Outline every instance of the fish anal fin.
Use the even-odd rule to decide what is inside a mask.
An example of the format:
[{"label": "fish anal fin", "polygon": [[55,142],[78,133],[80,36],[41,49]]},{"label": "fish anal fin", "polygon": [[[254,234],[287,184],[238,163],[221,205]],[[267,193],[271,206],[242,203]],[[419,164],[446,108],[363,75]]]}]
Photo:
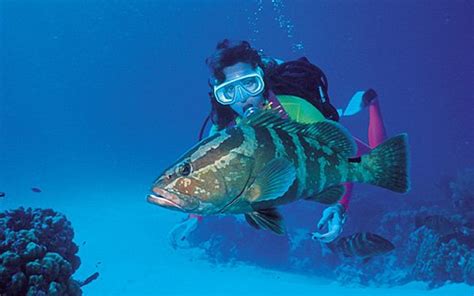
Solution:
[{"label": "fish anal fin", "polygon": [[245,214],[244,217],[245,215],[245,220],[246,220],[248,224],[256,229],[261,229],[261,228],[255,221],[250,214]]},{"label": "fish anal fin", "polygon": [[319,202],[325,204],[332,204],[340,200],[344,194],[345,192],[345,187],[342,185],[335,185],[330,187],[329,187],[324,190],[321,192],[313,196],[306,198],[306,200]]}]

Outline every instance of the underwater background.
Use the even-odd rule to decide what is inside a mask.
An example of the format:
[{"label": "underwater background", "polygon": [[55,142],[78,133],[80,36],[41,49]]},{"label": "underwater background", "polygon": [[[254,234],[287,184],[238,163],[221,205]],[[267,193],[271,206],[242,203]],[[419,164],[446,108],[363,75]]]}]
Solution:
[{"label": "underwater background", "polygon": [[[73,278],[83,280],[98,271],[100,277],[81,288],[85,295],[225,295],[242,294],[321,295],[474,295],[474,158],[472,154],[474,115],[474,2],[470,1],[190,1],[1,1],[0,7],[0,191],[4,193],[0,198],[1,261],[0,278],[4,284],[11,275],[6,269],[21,264],[6,258],[8,234],[17,231],[6,220],[14,216],[39,228],[57,215],[71,245],[73,227],[77,253],[62,249],[77,263],[72,263]],[[307,236],[316,226],[324,206],[302,202],[284,207],[283,212],[289,232],[285,238],[251,228],[238,217],[206,217],[183,247],[173,247],[169,241],[169,231],[187,216],[148,204],[145,199],[155,178],[197,141],[199,130],[210,110],[207,68],[204,61],[214,50],[216,43],[225,38],[246,40],[269,56],[290,60],[305,56],[328,76],[331,101],[337,108],[344,108],[355,91],[373,88],[378,92],[388,136],[408,132],[411,155],[411,191],[403,195],[364,185],[356,185],[342,236],[364,231],[378,233],[393,242],[395,251],[366,263],[325,253],[321,245]],[[366,140],[368,116],[364,113],[340,120],[356,136]],[[12,212],[20,206],[53,210],[65,215],[72,225],[53,212]]]}]

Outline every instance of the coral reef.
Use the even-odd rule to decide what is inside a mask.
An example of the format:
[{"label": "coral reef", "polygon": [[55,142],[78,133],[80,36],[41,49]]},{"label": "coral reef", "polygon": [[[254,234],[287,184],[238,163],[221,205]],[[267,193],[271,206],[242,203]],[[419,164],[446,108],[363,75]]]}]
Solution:
[{"label": "coral reef", "polygon": [[396,212],[386,214],[379,228],[380,232],[389,236],[396,246],[395,253],[374,260],[367,264],[356,261],[346,261],[336,269],[337,278],[342,282],[366,285],[370,284],[387,286],[400,285],[415,280],[427,282],[429,288],[436,288],[448,282],[463,282],[473,285],[474,281],[473,263],[474,259],[474,237],[473,230],[462,226],[463,219],[457,215],[445,216],[437,214],[433,215],[429,210],[424,208],[417,210]]},{"label": "coral reef", "polygon": [[408,243],[410,247],[408,254],[414,254],[408,260],[407,265],[411,266],[411,275],[413,279],[427,281],[430,287],[437,287],[443,285],[446,281],[457,282],[468,282],[473,280],[468,280],[471,276],[467,266],[470,259],[474,254],[474,250],[463,243],[458,241],[456,237],[444,243],[441,236],[434,231],[423,226],[412,234]]},{"label": "coral reef", "polygon": [[65,216],[50,209],[30,209],[20,208],[0,213],[0,295],[82,295],[79,282],[75,281],[71,276],[79,268],[80,260],[76,254],[79,247],[72,241],[74,234],[70,223]]},{"label": "coral reef", "polygon": [[474,286],[474,173],[474,169],[466,169],[460,171],[454,179],[448,179],[446,188],[451,189],[444,191],[453,206],[442,209],[434,206],[388,212],[383,217],[377,232],[391,240],[396,247],[395,252],[388,256],[377,258],[368,264],[361,264],[357,261],[345,262],[335,270],[339,280],[348,283],[385,285],[389,286],[403,284],[413,280],[427,281],[429,289],[438,287],[448,282],[464,282]]}]

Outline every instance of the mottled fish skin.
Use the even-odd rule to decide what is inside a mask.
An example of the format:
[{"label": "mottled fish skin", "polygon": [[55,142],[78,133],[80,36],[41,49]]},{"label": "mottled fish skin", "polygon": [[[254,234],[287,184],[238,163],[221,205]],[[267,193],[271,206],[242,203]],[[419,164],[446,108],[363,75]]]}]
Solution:
[{"label": "mottled fish skin", "polygon": [[[237,196],[244,189],[243,186],[273,159],[282,157],[291,161],[297,169],[297,179],[285,194],[277,200],[267,201],[251,205],[243,200],[233,206],[226,209],[225,213],[245,213],[261,208],[267,208],[291,202],[305,196],[311,196],[319,192],[326,187],[343,182],[342,177],[338,170],[348,170],[348,165],[346,160],[334,153],[328,154],[332,150],[314,139],[309,139],[301,135],[288,133],[284,131],[265,127],[237,126],[218,133],[192,149],[175,165],[170,168],[155,182],[154,187],[160,187],[169,192],[185,196],[199,196],[202,201],[200,208],[195,211],[204,214],[217,214],[229,202],[229,198]],[[191,177],[179,177],[179,163],[190,162],[193,172]]]},{"label": "mottled fish skin", "polygon": [[335,242],[328,245],[333,252],[343,255],[345,257],[352,257],[369,258],[374,256],[381,255],[387,253],[391,251],[395,248],[391,242],[376,234],[365,232],[357,233],[350,236],[342,237]]},{"label": "mottled fish skin", "polygon": [[[180,211],[206,215],[226,213],[232,214],[247,213],[262,209],[268,209],[300,199],[311,199],[329,187],[352,181],[366,183],[373,183],[373,170],[381,170],[369,156],[363,156],[360,162],[353,163],[347,160],[355,153],[355,144],[347,132],[337,123],[327,121],[312,125],[305,125],[282,119],[275,115],[267,112],[254,120],[244,121],[240,124],[223,130],[198,143],[180,158],[175,164],[170,167],[154,182],[152,190],[154,194],[149,197],[149,202],[168,207],[170,203],[163,205],[163,196],[170,199]],[[276,198],[265,200],[262,195],[266,188],[259,187],[256,181],[263,170],[276,159],[289,163],[294,172],[295,180],[289,180],[288,188]]]},{"label": "mottled fish skin", "polygon": [[[248,148],[246,155],[253,155],[249,160],[254,162],[254,172],[260,172],[270,161],[281,157],[289,160],[293,163],[296,169],[296,180],[290,187],[286,193],[276,200],[257,202],[253,204],[251,209],[264,209],[289,203],[296,200],[313,196],[328,187],[348,181],[341,178],[345,175],[348,178],[348,173],[342,173],[339,171],[349,171],[349,165],[347,158],[333,152],[331,148],[321,143],[316,139],[312,139],[299,134],[292,134],[280,129],[273,129],[269,127],[247,127],[243,132],[250,134],[246,138],[252,141],[255,141],[256,145],[246,145]],[[234,213],[243,213],[237,205],[228,210]],[[224,168],[227,174],[232,173],[234,169],[231,167]]]},{"label": "mottled fish skin", "polygon": [[[204,214],[209,214],[218,213],[226,204],[230,198],[237,195],[250,174],[252,162],[247,160],[246,151],[244,147],[244,134],[242,129],[232,128],[218,133],[200,142],[181,158],[177,163],[166,170],[154,183],[153,188],[161,188],[168,192],[179,195],[183,202],[183,211]],[[184,163],[189,163],[192,168],[192,173],[187,176],[180,175],[180,168]],[[199,204],[197,208],[188,207],[187,204],[192,203],[197,200]],[[233,167],[235,170],[228,170],[227,167]]]}]

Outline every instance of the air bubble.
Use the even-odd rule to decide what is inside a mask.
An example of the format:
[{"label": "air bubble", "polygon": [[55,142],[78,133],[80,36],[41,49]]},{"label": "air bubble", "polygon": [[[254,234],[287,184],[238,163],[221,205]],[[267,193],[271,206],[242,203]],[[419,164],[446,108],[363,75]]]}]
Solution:
[{"label": "air bubble", "polygon": [[[291,44],[291,48],[292,52],[296,53],[304,50],[304,46],[302,41],[298,41],[298,42],[294,40],[295,34],[294,35],[295,27],[291,19],[284,14],[285,6],[283,0],[272,0],[271,4],[274,15],[273,20],[278,24],[279,28],[283,30]],[[259,24],[260,20],[260,16],[263,12],[264,7],[263,4],[263,0],[255,0],[255,10],[253,14],[249,14],[248,21],[250,28],[253,33],[253,37],[250,41],[255,42],[259,37],[260,31]]]}]

